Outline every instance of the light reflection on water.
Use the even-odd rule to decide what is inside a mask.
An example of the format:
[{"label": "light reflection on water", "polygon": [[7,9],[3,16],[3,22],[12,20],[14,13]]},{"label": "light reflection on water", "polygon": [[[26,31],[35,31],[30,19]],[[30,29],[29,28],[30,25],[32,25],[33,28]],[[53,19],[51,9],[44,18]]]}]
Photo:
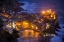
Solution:
[{"label": "light reflection on water", "polygon": [[22,42],[38,42],[39,34],[39,33],[32,30],[25,30],[21,32],[20,33],[20,37]]}]

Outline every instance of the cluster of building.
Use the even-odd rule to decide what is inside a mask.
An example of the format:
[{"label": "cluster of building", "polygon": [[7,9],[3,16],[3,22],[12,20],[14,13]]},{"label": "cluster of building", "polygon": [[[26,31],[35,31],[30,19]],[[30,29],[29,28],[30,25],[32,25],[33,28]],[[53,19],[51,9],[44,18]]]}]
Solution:
[{"label": "cluster of building", "polygon": [[4,22],[4,27],[2,27],[6,30],[8,30],[8,32],[12,34],[13,30],[14,29],[18,31],[19,31],[19,35],[21,39],[22,42],[28,41],[26,42],[30,41],[35,42],[41,41],[42,42],[43,39],[43,42],[49,42],[49,38],[56,35],[55,31],[58,27],[59,29],[58,19],[56,14],[54,13],[56,12],[52,12],[51,9],[47,11],[43,11],[42,13],[38,13],[34,14],[32,13],[30,14],[26,12],[22,12],[21,14],[13,14],[15,13],[11,14],[5,13],[0,13],[0,16]]}]

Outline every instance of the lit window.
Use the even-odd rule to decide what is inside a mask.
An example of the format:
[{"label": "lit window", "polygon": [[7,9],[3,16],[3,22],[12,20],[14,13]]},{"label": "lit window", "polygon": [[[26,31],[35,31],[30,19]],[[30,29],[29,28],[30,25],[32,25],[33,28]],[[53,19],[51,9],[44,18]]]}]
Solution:
[{"label": "lit window", "polygon": [[22,24],[23,28],[28,28],[29,27],[29,23],[27,21],[23,21]]},{"label": "lit window", "polygon": [[56,19],[56,16],[54,14],[54,19]]},{"label": "lit window", "polygon": [[50,24],[46,23],[46,28],[47,30],[50,26]]},{"label": "lit window", "polygon": [[11,28],[11,23],[8,23],[9,24],[5,26],[8,28]]}]

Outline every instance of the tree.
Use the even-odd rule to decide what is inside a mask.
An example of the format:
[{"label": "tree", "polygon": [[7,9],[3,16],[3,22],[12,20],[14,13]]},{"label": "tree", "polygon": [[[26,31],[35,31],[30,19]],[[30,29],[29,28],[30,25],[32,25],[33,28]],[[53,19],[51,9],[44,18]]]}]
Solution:
[{"label": "tree", "polygon": [[9,37],[10,34],[3,29],[3,22],[1,18],[0,19],[0,42],[9,42],[9,40],[8,40],[10,36]]},{"label": "tree", "polygon": [[44,31],[46,33],[52,34],[56,34],[55,30],[56,31],[60,31],[57,29],[60,29],[59,23],[57,19],[55,20],[51,20],[53,21],[49,20],[48,24],[50,25],[47,30],[46,28]]},{"label": "tree", "polygon": [[0,0],[0,12],[8,12],[6,13],[15,12],[19,12],[23,10],[23,8],[19,6],[23,6],[25,4],[23,3],[19,3],[18,0]]},{"label": "tree", "polygon": [[19,37],[19,35],[17,30],[13,29],[13,34],[12,35],[14,38],[15,41],[17,37],[18,39]]},{"label": "tree", "polygon": [[8,42],[8,38],[7,38],[9,35],[9,33],[5,31],[4,32],[3,26],[3,22],[1,18],[0,19],[0,42]]},{"label": "tree", "polygon": [[3,27],[3,22],[1,18],[0,19],[0,42],[5,42],[6,40],[5,36],[4,35],[4,31],[2,27]]},{"label": "tree", "polygon": [[19,37],[17,33],[19,33],[15,30],[13,30],[13,34],[11,34],[7,31],[3,29],[3,22],[1,18],[0,19],[0,42],[14,42],[16,38],[18,38]]},{"label": "tree", "polygon": [[3,22],[1,18],[0,19],[0,28],[3,27]]}]

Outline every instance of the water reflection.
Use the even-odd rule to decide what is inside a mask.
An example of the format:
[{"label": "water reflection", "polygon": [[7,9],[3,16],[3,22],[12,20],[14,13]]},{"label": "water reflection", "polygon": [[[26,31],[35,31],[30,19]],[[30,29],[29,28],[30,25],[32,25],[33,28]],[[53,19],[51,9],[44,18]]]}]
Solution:
[{"label": "water reflection", "polygon": [[38,42],[39,34],[39,33],[32,30],[23,30],[25,31],[20,31],[20,37],[22,41],[23,42]]}]

